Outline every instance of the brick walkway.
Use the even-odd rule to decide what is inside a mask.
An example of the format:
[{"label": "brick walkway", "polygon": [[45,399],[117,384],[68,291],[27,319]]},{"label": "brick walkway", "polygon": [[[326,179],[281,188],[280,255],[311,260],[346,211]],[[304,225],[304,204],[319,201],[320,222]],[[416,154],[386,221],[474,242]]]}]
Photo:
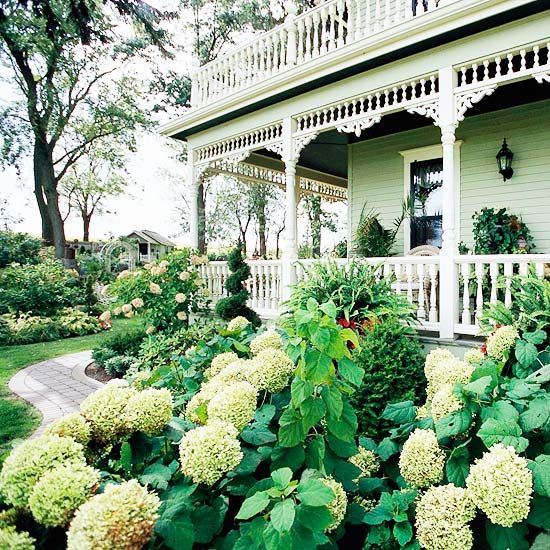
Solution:
[{"label": "brick walkway", "polygon": [[86,376],[85,371],[86,366],[91,362],[91,351],[87,351],[59,357],[32,365],[18,372],[9,382],[9,387],[15,394],[29,402],[39,410],[43,416],[41,424],[34,435],[39,435],[49,423],[67,414],[78,410],[80,403],[91,393],[103,385],[103,384]]}]

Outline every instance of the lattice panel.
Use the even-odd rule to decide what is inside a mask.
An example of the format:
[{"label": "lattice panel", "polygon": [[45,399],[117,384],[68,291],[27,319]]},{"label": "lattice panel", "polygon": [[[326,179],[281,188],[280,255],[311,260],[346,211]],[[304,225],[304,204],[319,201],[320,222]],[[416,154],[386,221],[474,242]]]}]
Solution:
[{"label": "lattice panel", "polygon": [[549,54],[550,42],[544,42],[505,52],[492,56],[480,59],[456,68],[458,73],[458,88],[481,85],[488,83],[514,79],[525,74],[526,76],[550,66],[550,58]]},{"label": "lattice panel", "polygon": [[398,84],[390,88],[381,89],[346,101],[333,104],[320,109],[303,114],[296,117],[297,125],[297,134],[323,130],[344,123],[344,122],[378,114],[400,110],[413,103],[425,101],[438,95],[438,79],[435,73],[422,78]]},{"label": "lattice panel", "polygon": [[247,152],[264,147],[268,144],[281,139],[282,135],[282,123],[278,123],[217,142],[197,149],[196,152],[196,162],[200,163],[215,159],[222,156],[227,156],[243,152]]}]

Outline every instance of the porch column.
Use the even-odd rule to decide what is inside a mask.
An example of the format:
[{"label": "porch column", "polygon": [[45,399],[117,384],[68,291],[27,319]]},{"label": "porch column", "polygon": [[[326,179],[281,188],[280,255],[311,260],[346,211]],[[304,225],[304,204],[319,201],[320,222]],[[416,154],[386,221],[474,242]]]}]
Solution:
[{"label": "porch column", "polygon": [[187,172],[187,184],[189,187],[189,216],[190,238],[190,245],[192,249],[197,249],[199,245],[198,208],[198,202],[199,184],[194,165],[194,153],[193,149],[188,147]]},{"label": "porch column", "polygon": [[442,245],[440,257],[439,305],[440,338],[454,339],[454,325],[458,320],[458,277],[454,259],[457,249],[455,226],[456,222],[455,218],[457,187],[455,171],[455,131],[457,126],[454,101],[453,90],[457,82],[456,73],[451,66],[439,70],[439,125],[441,129],[441,135],[443,162],[442,209]]},{"label": "porch column", "polygon": [[297,159],[294,153],[293,140],[293,136],[294,124],[290,116],[283,121],[283,160],[285,164],[285,230],[282,251],[282,286],[281,291],[283,301],[290,297],[291,287],[295,282],[295,269],[293,264],[298,258],[297,233],[297,199],[299,182],[296,173]]}]

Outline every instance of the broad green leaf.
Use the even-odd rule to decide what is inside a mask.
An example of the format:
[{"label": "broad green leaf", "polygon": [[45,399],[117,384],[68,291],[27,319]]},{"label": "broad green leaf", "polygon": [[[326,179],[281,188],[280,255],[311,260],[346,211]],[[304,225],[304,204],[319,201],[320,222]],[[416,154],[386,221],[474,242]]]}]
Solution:
[{"label": "broad green leaf", "polygon": [[516,422],[519,418],[519,414],[515,407],[510,403],[506,401],[498,401],[489,407],[483,408],[481,410],[481,417],[484,421],[489,418],[493,418],[498,421],[509,421]]},{"label": "broad green leaf", "polygon": [[506,528],[493,524],[488,519],[486,522],[486,538],[489,545],[492,550],[529,550],[529,544],[526,538],[529,529],[523,524],[517,524],[510,528]]},{"label": "broad green leaf", "polygon": [[277,531],[271,522],[266,525],[264,530],[262,538],[265,546],[265,550],[280,550],[283,548],[292,548],[292,541],[290,532],[281,532]]},{"label": "broad green leaf", "polygon": [[521,339],[516,341],[515,352],[515,356],[518,361],[522,367],[527,368],[533,364],[537,357],[538,353],[537,349],[535,345],[531,343]]},{"label": "broad green leaf", "polygon": [[271,522],[276,530],[280,532],[286,532],[291,530],[295,517],[295,505],[292,499],[286,499],[282,501],[277,502],[271,511],[270,516]]},{"label": "broad green leaf", "polygon": [[299,470],[303,464],[305,459],[305,452],[302,444],[289,448],[287,447],[277,446],[273,449],[271,457],[272,461],[271,469],[274,470],[283,467],[287,467],[291,469],[295,472]]},{"label": "broad green leaf", "polygon": [[523,332],[522,337],[525,340],[530,343],[537,345],[544,343],[546,339],[546,335],[545,331],[541,330],[537,330],[532,332]]},{"label": "broad green leaf", "polygon": [[305,368],[307,381],[308,380],[315,385],[329,382],[330,376],[334,369],[331,358],[327,355],[315,349],[309,349],[305,355]]},{"label": "broad green leaf", "polygon": [[488,449],[496,443],[501,443],[507,446],[512,445],[519,453],[524,452],[530,442],[526,438],[522,437],[522,431],[519,425],[513,421],[500,421],[493,418],[489,418],[481,426],[477,433],[478,436],[483,442]]},{"label": "broad green leaf", "polygon": [[395,524],[393,528],[393,534],[400,546],[403,546],[410,541],[413,535],[412,527],[409,521],[403,521]]},{"label": "broad green leaf", "polygon": [[[383,525],[374,525],[368,530],[367,541],[368,543],[376,545],[376,548],[380,547],[384,548],[390,541],[392,534],[390,530],[387,526]],[[370,547],[365,545],[365,549]]]},{"label": "broad green leaf", "polygon": [[241,439],[249,444],[258,446],[273,442],[277,439],[275,434],[271,432],[265,424],[260,424],[255,422],[244,428],[240,435]]},{"label": "broad green leaf", "polygon": [[326,411],[326,407],[324,401],[320,398],[315,398],[311,397],[302,402],[300,407],[300,411],[302,414],[303,428],[306,433],[314,426],[316,426],[325,415]]},{"label": "broad green leaf", "polygon": [[166,466],[160,463],[153,463],[145,468],[142,475],[138,478],[143,485],[148,485],[158,489],[165,489],[168,487],[168,483],[172,476],[172,471]]},{"label": "broad green leaf", "polygon": [[346,442],[353,441],[356,433],[358,424],[356,414],[353,408],[346,399],[343,403],[342,413],[340,418],[335,418],[330,414],[326,416],[328,430],[336,437]]},{"label": "broad green leaf", "polygon": [[262,455],[254,449],[245,448],[247,449],[243,449],[243,458],[237,467],[232,471],[238,475],[249,475],[254,473],[262,460]]},{"label": "broad green leaf", "polygon": [[180,510],[178,513],[167,518],[162,516],[156,521],[155,530],[164,540],[164,544],[172,550],[192,550],[194,543],[194,527],[191,519],[189,510]]},{"label": "broad green leaf", "polygon": [[550,455],[539,455],[534,462],[529,462],[529,466],[532,471],[535,491],[540,495],[546,497],[550,497]]},{"label": "broad green leaf", "polygon": [[550,516],[549,512],[550,508],[550,499],[539,495],[535,494],[531,501],[530,511],[526,521],[531,525],[545,530],[550,531]]},{"label": "broad green leaf", "polygon": [[243,502],[239,511],[235,518],[245,520],[249,519],[254,516],[263,511],[268,505],[270,500],[268,495],[266,491],[261,491],[254,494]]},{"label": "broad green leaf", "polygon": [[326,505],[334,499],[334,492],[319,480],[314,478],[313,478],[300,482],[297,488],[297,498],[305,505],[315,507]]},{"label": "broad green leaf", "polygon": [[254,418],[258,424],[268,424],[273,418],[276,412],[276,407],[270,403],[266,403],[259,408],[256,412]]},{"label": "broad green leaf", "polygon": [[311,297],[307,299],[306,307],[309,312],[316,312],[319,308],[319,304],[315,298]]},{"label": "broad green leaf", "polygon": [[405,424],[413,422],[416,418],[416,410],[413,401],[403,401],[405,402],[396,403],[387,405],[382,414],[382,418],[395,422],[397,424]]},{"label": "broad green leaf", "polygon": [[464,392],[472,393],[478,396],[482,395],[493,385],[493,380],[491,376],[484,376],[480,378],[467,384],[462,387]]},{"label": "broad green leaf", "polygon": [[349,328],[345,328],[340,331],[340,338],[345,339],[343,340],[351,342],[356,350],[360,349],[360,343],[357,335],[356,332]]},{"label": "broad green leaf", "polygon": [[328,316],[332,318],[335,318],[337,313],[336,307],[334,303],[335,302],[330,301],[325,303],[324,303],[319,306],[319,309]]},{"label": "broad green leaf", "polygon": [[303,429],[302,418],[298,411],[290,407],[283,412],[279,421],[280,425],[279,436],[279,444],[283,447],[293,447],[302,442],[305,437],[305,433]]},{"label": "broad green leaf", "polygon": [[331,524],[333,520],[332,516],[326,506],[309,506],[302,503],[297,508],[297,522],[310,529],[314,532],[322,532],[327,526]]},{"label": "broad green leaf", "polygon": [[127,472],[131,472],[132,462],[132,450],[131,446],[128,442],[124,442],[121,446],[120,453],[120,462],[123,469]]},{"label": "broad green leaf", "polygon": [[465,481],[469,473],[469,453],[467,447],[463,445],[463,447],[454,448],[446,464],[446,473],[448,481],[459,487],[465,487]]},{"label": "broad green leaf", "polygon": [[550,396],[546,394],[535,398],[528,403],[527,409],[520,414],[519,422],[523,430],[529,432],[540,428],[547,422],[550,417]]},{"label": "broad green leaf", "polygon": [[280,489],[285,489],[288,485],[292,479],[293,471],[289,468],[281,468],[270,473],[274,483],[274,486]]},{"label": "broad green leaf", "polygon": [[530,383],[543,384],[550,381],[550,365],[545,365],[525,378],[525,382]]},{"label": "broad green leaf", "polygon": [[321,391],[321,395],[324,401],[326,406],[327,412],[331,417],[337,418],[341,417],[343,406],[342,396],[340,392],[337,387],[330,385],[332,386],[324,386]]},{"label": "broad green leaf", "polygon": [[398,444],[388,437],[385,437],[380,443],[377,448],[377,453],[381,458],[384,461],[388,460],[392,455],[396,454],[399,450]]},{"label": "broad green leaf", "polygon": [[298,377],[295,377],[292,382],[291,387],[291,392],[292,402],[295,408],[298,408],[302,402],[312,395],[314,390],[314,386],[311,382]]},{"label": "broad green leaf", "polygon": [[343,441],[335,437],[328,433],[327,438],[326,438],[330,448],[332,449],[337,456],[344,458],[348,458],[358,453],[358,449],[354,440],[350,441]]},{"label": "broad green leaf", "polygon": [[343,379],[347,381],[357,387],[361,384],[364,374],[364,369],[360,367],[353,361],[347,357],[343,357],[338,363],[338,368],[339,372]]},{"label": "broad green leaf", "polygon": [[469,428],[472,420],[471,413],[466,409],[462,409],[452,414],[445,417],[435,422],[435,429],[438,439],[442,439],[454,436],[464,432]]},{"label": "broad green leaf", "polygon": [[307,467],[321,471],[324,469],[323,464],[325,453],[325,441],[322,435],[318,434],[311,438],[306,441],[306,454],[305,461]]},{"label": "broad green leaf", "polygon": [[331,329],[327,327],[320,326],[311,336],[311,343],[321,351],[324,352],[329,348],[331,341]]},{"label": "broad green leaf", "polygon": [[530,550],[548,550],[550,547],[550,533],[540,533],[534,540]]},{"label": "broad green leaf", "polygon": [[393,506],[391,495],[388,493],[382,493],[378,505],[370,511],[365,514],[363,521],[368,525],[379,525],[384,522],[390,520],[393,516],[392,512]]},{"label": "broad green leaf", "polygon": [[228,507],[228,497],[217,497],[213,502],[211,506],[205,505],[196,507],[192,513],[192,518],[195,530],[195,542],[201,544],[209,544],[215,536],[219,534],[222,528]]}]

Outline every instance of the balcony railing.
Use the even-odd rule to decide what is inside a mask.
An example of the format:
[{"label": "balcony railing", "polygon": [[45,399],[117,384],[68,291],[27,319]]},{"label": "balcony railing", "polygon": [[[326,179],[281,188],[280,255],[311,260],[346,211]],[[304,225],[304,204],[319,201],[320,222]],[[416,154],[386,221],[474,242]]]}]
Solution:
[{"label": "balcony railing", "polygon": [[[511,277],[516,274],[525,275],[532,268],[537,276],[550,278],[550,254],[517,254],[513,255],[477,255],[455,256],[454,262],[458,277],[458,282],[454,295],[457,305],[457,318],[453,320],[455,335],[476,335],[479,330],[478,322],[487,304],[501,300],[507,305],[512,304]],[[391,277],[393,291],[407,298],[414,307],[420,330],[438,332],[445,315],[450,313],[440,306],[439,283],[440,256],[407,256],[383,258],[365,258],[360,260],[378,267],[378,277]],[[264,317],[276,317],[282,312],[283,292],[283,262],[279,260],[257,260],[248,262],[251,268],[251,275],[246,285],[251,295],[248,304]],[[212,262],[199,268],[209,290],[213,304],[226,294],[225,281],[229,274],[227,262]],[[292,264],[293,280],[299,281],[307,277],[308,267],[319,260],[299,260]],[[334,260],[344,268],[351,260]]]},{"label": "balcony railing", "polygon": [[194,72],[192,79],[192,107],[199,107],[232,94],[296,66],[315,60],[351,44],[397,26],[413,18],[419,17],[436,9],[439,5],[448,4],[451,0],[330,0],[301,14],[290,13],[285,23],[220,58],[201,67]]}]

